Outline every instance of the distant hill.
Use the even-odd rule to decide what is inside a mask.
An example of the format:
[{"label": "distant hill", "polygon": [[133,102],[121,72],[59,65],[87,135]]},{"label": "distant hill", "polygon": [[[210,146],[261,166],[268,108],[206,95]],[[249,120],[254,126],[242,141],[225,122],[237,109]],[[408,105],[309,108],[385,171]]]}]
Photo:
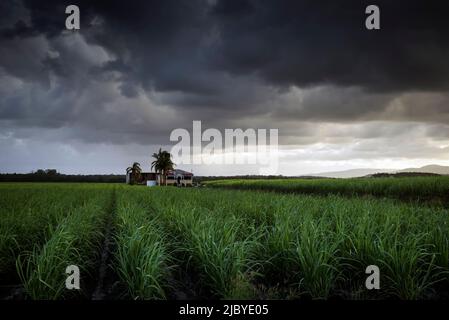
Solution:
[{"label": "distant hill", "polygon": [[318,177],[339,178],[346,178],[361,177],[375,174],[380,173],[389,173],[394,172],[394,170],[382,169],[353,169],[351,170],[339,171],[331,172],[327,172],[315,174],[309,174],[312,176]]},{"label": "distant hill", "polygon": [[356,169],[341,171],[331,172],[327,172],[315,174],[311,174],[311,176],[321,177],[338,178],[351,178],[358,177],[371,176],[377,174],[385,173],[389,174],[400,173],[426,173],[444,175],[449,175],[449,166],[432,165],[429,165],[418,168],[408,168],[400,170],[382,169],[368,169],[370,168],[362,169]]},{"label": "distant hill", "polygon": [[431,173],[443,175],[449,175],[449,166],[432,165],[428,165],[420,168],[409,168],[398,171],[396,172],[412,172]]}]

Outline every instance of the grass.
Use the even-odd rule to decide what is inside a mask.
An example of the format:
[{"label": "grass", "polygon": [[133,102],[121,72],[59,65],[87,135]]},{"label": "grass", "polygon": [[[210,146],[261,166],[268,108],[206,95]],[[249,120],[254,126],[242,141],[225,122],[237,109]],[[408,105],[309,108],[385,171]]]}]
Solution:
[{"label": "grass", "polygon": [[89,197],[90,192],[94,186],[80,188],[80,185],[23,184],[1,184],[0,211],[0,278],[10,275],[15,268],[15,261],[18,255],[25,251],[32,250],[34,246],[43,244],[46,238],[58,224],[64,218],[72,211],[83,204]]},{"label": "grass", "polygon": [[[330,193],[326,195],[277,193],[249,190],[224,190],[220,188],[189,188],[117,186],[115,194],[111,196],[111,186],[63,185],[50,190],[64,199],[47,217],[42,209],[27,213],[44,195],[30,185],[4,185],[9,202],[3,197],[0,201],[16,211],[0,227],[3,244],[9,241],[26,243],[25,239],[40,239],[30,254],[24,254],[23,250],[15,252],[17,268],[29,296],[34,299],[56,299],[73,297],[64,289],[65,269],[68,264],[79,264],[83,274],[89,274],[94,263],[105,215],[110,209],[111,197],[115,197],[114,232],[115,246],[113,266],[126,299],[170,299],[178,291],[187,292],[188,297],[212,299],[273,298],[281,299],[300,298],[325,299],[336,296],[348,299],[431,299],[448,297],[449,289],[449,211],[443,206],[393,200],[395,196],[379,198],[373,197],[349,197]],[[380,268],[381,289],[369,291],[365,287],[367,265],[376,265]],[[32,190],[36,193],[25,202],[20,202],[21,196]],[[34,233],[26,236],[16,231],[28,229]],[[415,185],[418,178],[413,178],[407,185]],[[3,216],[11,211],[2,210]],[[400,180],[389,179],[393,184]]]},{"label": "grass", "polygon": [[[163,188],[142,189],[133,192],[149,194],[147,198],[139,201],[151,203],[152,210],[163,227],[164,232],[176,248],[184,253],[183,259],[190,265],[190,272],[198,274],[201,285],[212,292],[217,298],[239,298],[235,288],[253,286],[246,294],[257,298],[261,293],[256,291],[257,287],[284,287],[285,291],[294,292],[293,297],[327,298],[334,295],[343,295],[349,298],[358,298],[360,292],[364,292],[361,298],[390,298],[412,299],[430,297],[437,286],[447,282],[447,250],[448,230],[440,227],[447,225],[449,217],[447,209],[402,203],[391,200],[348,198],[337,196],[326,197],[283,195],[270,193],[246,191],[234,191]],[[371,264],[379,265],[382,275],[382,287],[380,292],[369,292],[364,289],[366,267]]]},{"label": "grass", "polygon": [[[185,197],[173,188],[152,190],[152,196],[146,200],[151,203],[153,211],[157,213],[157,219],[163,226],[178,257],[177,264],[186,268],[185,272],[196,274],[204,290],[203,295],[212,296],[217,298],[236,297],[242,297],[248,294],[243,290],[247,288],[249,274],[254,264],[251,255],[258,244],[256,230],[250,230],[243,219],[230,214],[228,206],[215,207],[214,212],[209,208],[210,203],[204,203],[204,208],[193,204],[201,200],[200,194],[196,194],[192,197]],[[219,197],[215,197],[215,201],[220,201]]]},{"label": "grass", "polygon": [[145,207],[140,206],[138,199],[134,198],[135,201],[128,201],[133,195],[132,190],[127,190],[122,192],[118,197],[118,231],[116,239],[117,245],[116,262],[116,266],[120,279],[128,290],[128,296],[134,299],[162,299],[166,297],[165,291],[166,281],[168,274],[170,259],[169,253],[164,244],[164,237],[157,225],[157,222],[150,216]]},{"label": "grass", "polygon": [[181,247],[188,253],[189,258],[195,269],[199,272],[201,279],[213,293],[220,297],[229,297],[235,294],[237,290],[236,286],[241,285],[240,282],[245,281],[245,275],[250,271],[251,255],[256,243],[254,240],[256,236],[252,233],[242,237],[240,230],[241,221],[235,218],[225,219],[216,219],[211,216],[205,216],[198,219],[188,218],[182,221],[182,225],[180,229],[184,237],[184,245]]},{"label": "grass", "polygon": [[18,273],[27,295],[32,299],[39,299],[52,300],[70,296],[82,294],[84,292],[68,291],[65,287],[65,280],[67,276],[65,272],[67,266],[74,265],[79,266],[82,281],[91,276],[102,235],[100,230],[111,201],[111,190],[98,189],[96,194],[91,197],[87,202],[69,212],[67,216],[61,220],[55,229],[49,230],[47,235],[48,239],[42,247],[36,245],[31,252],[24,252],[18,258],[16,264]]},{"label": "grass", "polygon": [[215,187],[232,189],[249,190],[270,191],[288,193],[323,195],[333,194],[337,195],[354,196],[364,196],[368,195],[378,197],[383,197],[415,200],[418,201],[427,201],[432,200],[438,202],[442,202],[446,204],[449,199],[449,177],[445,176],[439,177],[415,177],[381,178],[323,179],[271,179],[267,180],[261,179],[240,179],[218,180],[204,182],[209,187]]}]

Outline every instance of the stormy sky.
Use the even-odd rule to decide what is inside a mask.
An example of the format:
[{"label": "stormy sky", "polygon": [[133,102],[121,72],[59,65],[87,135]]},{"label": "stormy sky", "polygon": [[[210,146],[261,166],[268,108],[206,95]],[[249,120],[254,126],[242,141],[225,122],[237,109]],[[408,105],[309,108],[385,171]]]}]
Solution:
[{"label": "stormy sky", "polygon": [[[150,155],[162,146],[168,149],[175,143],[169,141],[170,132],[177,128],[192,129],[192,120],[201,120],[204,128],[254,128],[279,129],[279,174],[292,175],[357,168],[400,168],[430,164],[449,165],[449,26],[447,1],[402,1],[208,0],[160,0],[156,1],[74,0],[68,1],[0,0],[0,172],[28,172],[42,168],[54,168],[66,173],[121,173],[134,161],[140,162],[145,170],[149,169]],[[216,175],[257,173],[257,168],[237,165],[181,166],[198,174]],[[81,31],[65,30],[65,7],[71,4],[79,6],[81,13]],[[365,29],[365,9],[371,3],[380,7],[381,30]]]}]

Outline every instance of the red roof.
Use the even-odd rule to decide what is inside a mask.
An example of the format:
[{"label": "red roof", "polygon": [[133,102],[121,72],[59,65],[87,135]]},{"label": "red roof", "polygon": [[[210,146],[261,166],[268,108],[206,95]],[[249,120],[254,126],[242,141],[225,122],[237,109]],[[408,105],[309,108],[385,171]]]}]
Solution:
[{"label": "red roof", "polygon": [[189,176],[193,176],[193,173],[178,169],[174,169],[176,170],[169,170],[167,173],[167,175],[178,175]]}]

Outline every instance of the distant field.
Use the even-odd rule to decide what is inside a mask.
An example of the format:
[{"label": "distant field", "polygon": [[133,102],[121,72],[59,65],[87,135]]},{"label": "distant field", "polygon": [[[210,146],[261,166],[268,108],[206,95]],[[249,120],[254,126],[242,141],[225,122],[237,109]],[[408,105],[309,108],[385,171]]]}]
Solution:
[{"label": "distant field", "polygon": [[[331,196],[324,197],[204,188],[146,187],[108,184],[56,184],[8,183],[0,185],[0,282],[2,298],[8,297],[13,290],[21,292],[19,298],[44,299],[89,299],[95,296],[110,299],[261,298],[289,299],[340,297],[346,299],[396,299],[447,298],[449,290],[449,211],[442,207],[410,204],[384,199]],[[81,291],[70,291],[65,288],[65,268],[72,263],[81,268]],[[381,289],[369,291],[365,287],[365,268],[373,263],[381,270]],[[399,183],[390,179],[379,183]],[[323,184],[328,187],[332,179]]]},{"label": "distant field", "polygon": [[445,203],[449,202],[449,177],[443,176],[439,177],[416,177],[386,178],[363,178],[341,179],[275,179],[265,180],[261,179],[249,180],[242,179],[218,180],[205,182],[206,186],[213,187],[246,190],[256,190],[306,194],[317,194],[324,195],[331,194],[351,196],[364,196],[369,195],[377,197],[383,197],[396,198],[408,200],[426,201],[428,200]]}]

